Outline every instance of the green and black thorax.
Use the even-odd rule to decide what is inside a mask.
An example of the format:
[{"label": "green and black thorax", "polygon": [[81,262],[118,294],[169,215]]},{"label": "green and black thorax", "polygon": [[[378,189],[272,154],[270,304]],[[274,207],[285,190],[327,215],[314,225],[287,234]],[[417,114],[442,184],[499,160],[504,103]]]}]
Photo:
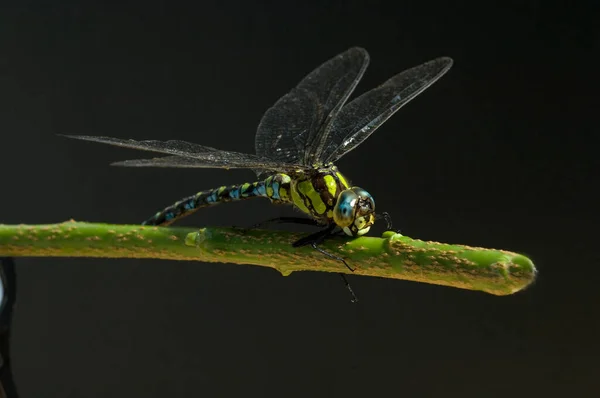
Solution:
[{"label": "green and black thorax", "polygon": [[275,174],[265,179],[266,195],[273,203],[291,203],[299,210],[324,224],[333,223],[333,209],[341,192],[350,187],[347,179],[340,173],[334,164],[316,165],[310,170],[297,170],[292,172]]}]

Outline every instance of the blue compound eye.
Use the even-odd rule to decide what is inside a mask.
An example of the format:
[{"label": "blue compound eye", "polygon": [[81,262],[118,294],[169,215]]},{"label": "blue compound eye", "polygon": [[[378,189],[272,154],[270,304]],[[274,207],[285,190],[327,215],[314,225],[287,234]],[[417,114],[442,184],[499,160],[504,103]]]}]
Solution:
[{"label": "blue compound eye", "polygon": [[334,222],[339,226],[343,228],[349,226],[353,223],[355,216],[356,208],[359,198],[357,194],[351,190],[344,190],[339,196],[336,204],[333,210],[333,214]]},{"label": "blue compound eye", "polygon": [[363,188],[357,187],[353,187],[352,189],[360,198],[363,203],[363,207],[365,205],[369,207],[371,207],[371,211],[374,211],[375,207],[374,199],[373,198],[370,193],[369,193],[365,190]]}]

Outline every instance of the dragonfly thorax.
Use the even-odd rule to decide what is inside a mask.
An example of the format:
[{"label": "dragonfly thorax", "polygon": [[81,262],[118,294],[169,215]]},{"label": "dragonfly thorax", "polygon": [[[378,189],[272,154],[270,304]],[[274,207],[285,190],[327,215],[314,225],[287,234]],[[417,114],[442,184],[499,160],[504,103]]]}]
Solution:
[{"label": "dragonfly thorax", "polygon": [[[328,164],[326,165],[315,165],[311,171],[298,171],[291,174],[289,187],[290,193],[290,200],[295,207],[324,224],[335,224],[343,230],[349,236],[359,236],[367,233],[374,220],[374,201],[370,194],[360,187],[351,187],[344,176],[340,173],[335,165]],[[269,185],[267,181],[267,190]]]}]

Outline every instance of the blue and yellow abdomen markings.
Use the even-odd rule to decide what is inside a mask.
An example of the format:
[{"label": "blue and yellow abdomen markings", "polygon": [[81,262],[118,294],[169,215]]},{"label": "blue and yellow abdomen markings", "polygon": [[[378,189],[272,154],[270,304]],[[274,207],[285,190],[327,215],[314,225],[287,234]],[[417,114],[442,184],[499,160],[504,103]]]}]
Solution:
[{"label": "blue and yellow abdomen markings", "polygon": [[290,176],[282,173],[279,173],[268,177],[269,178],[265,179],[266,195],[271,200],[276,203],[285,203],[290,202],[291,198],[289,196],[291,180],[292,180]]},{"label": "blue and yellow abdomen markings", "polygon": [[293,177],[287,174],[281,173],[271,175],[263,181],[252,182],[239,185],[223,186],[213,189],[199,192],[192,196],[183,199],[157,213],[151,218],[145,221],[142,225],[167,225],[180,218],[187,216],[201,208],[221,203],[241,200],[256,197],[264,197],[270,199],[274,203],[290,203],[306,214],[323,221],[332,220],[332,210],[341,191],[348,188],[348,182],[337,170],[334,166],[317,169],[310,173],[299,171],[292,173]]},{"label": "blue and yellow abdomen markings", "polygon": [[266,197],[266,189],[264,180],[251,183],[246,183],[241,185],[223,186],[214,189],[203,191],[179,201],[157,213],[151,218],[145,221],[142,225],[167,225],[198,210],[200,208],[221,203],[235,201],[255,197]]}]

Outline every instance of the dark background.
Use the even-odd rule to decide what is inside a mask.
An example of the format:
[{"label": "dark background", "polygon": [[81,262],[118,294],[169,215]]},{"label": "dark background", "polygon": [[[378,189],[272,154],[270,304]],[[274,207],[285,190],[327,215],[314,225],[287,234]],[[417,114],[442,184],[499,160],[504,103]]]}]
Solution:
[{"label": "dark background", "polygon": [[[463,397],[598,396],[600,389],[598,294],[597,199],[591,189],[597,185],[592,160],[599,151],[591,138],[597,134],[597,97],[598,9],[589,2],[506,1],[495,3],[396,1],[265,2],[253,1],[195,2],[160,5],[145,3],[114,6],[86,3],[23,1],[3,5],[0,20],[0,220],[4,223],[51,223],[69,220],[137,224],[167,204],[200,190],[253,179],[251,171],[131,169],[108,167],[109,162],[148,155],[140,152],[59,138],[55,133],[104,135],[141,139],[181,139],[225,149],[254,152],[254,132],[263,112],[313,68],[353,45],[363,46],[371,53],[371,65],[357,92],[371,88],[396,73],[443,54],[455,58],[451,72],[397,114],[359,148],[338,162],[343,172],[374,195],[378,208],[390,211],[403,233],[416,238],[507,249],[530,255],[540,271],[537,283],[522,293],[504,297],[425,284],[361,277],[349,277],[362,302],[354,306],[336,275],[305,273],[283,278],[273,270],[248,266],[143,260],[66,259],[16,259],[20,293],[14,315],[12,350],[14,376],[22,397],[180,397],[203,396],[324,397],[450,396]],[[259,200],[219,206],[184,220],[185,225],[249,225],[290,211]]]}]

